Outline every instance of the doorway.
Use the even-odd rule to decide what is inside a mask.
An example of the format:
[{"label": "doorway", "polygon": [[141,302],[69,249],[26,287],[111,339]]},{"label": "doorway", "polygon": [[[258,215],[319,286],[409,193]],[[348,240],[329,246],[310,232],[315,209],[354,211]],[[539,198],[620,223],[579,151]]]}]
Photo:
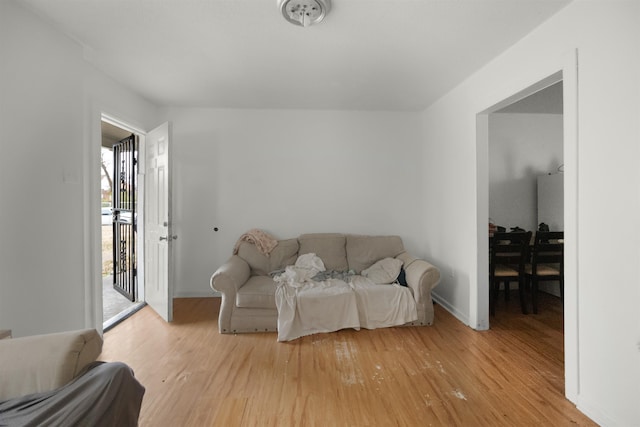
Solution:
[{"label": "doorway", "polygon": [[[565,114],[563,72],[559,71],[491,107],[477,116],[478,132],[478,230],[479,239],[478,256],[480,277],[488,277],[488,242],[487,223],[492,230],[505,231],[520,229],[536,234],[543,215],[546,226],[552,225],[553,231],[564,231],[565,215],[564,185],[565,137],[568,133]],[[539,211],[540,200],[539,187],[547,186],[548,177],[561,178],[553,181],[560,196],[555,201],[559,206],[551,217]],[[478,298],[479,312],[483,312],[485,329],[489,327],[488,312],[480,306],[488,303],[488,283],[479,280]],[[543,290],[559,297],[559,289],[542,286]],[[573,158],[569,155],[568,162],[573,163]]]},{"label": "doorway", "polygon": [[578,184],[578,152],[579,148],[578,129],[578,51],[574,50],[569,52],[560,59],[556,73],[541,76],[541,80],[521,86],[520,90],[511,92],[511,95],[476,114],[476,137],[477,149],[476,153],[477,181],[476,193],[477,245],[477,286],[472,287],[471,314],[471,323],[477,330],[489,329],[488,290],[488,241],[487,224],[489,216],[489,191],[488,176],[489,154],[488,146],[489,136],[489,114],[562,80],[563,88],[563,150],[564,226],[564,281],[565,287],[563,313],[564,335],[565,396],[572,402],[577,403],[579,376],[578,329],[578,236],[577,231],[579,219],[577,206]]},{"label": "doorway", "polygon": [[[564,232],[563,167],[563,83],[561,80],[526,97],[489,114],[488,169],[489,179],[489,228],[507,232],[519,229],[532,232],[533,237],[539,230]],[[542,281],[539,286],[541,290],[556,297],[561,298],[559,281]],[[511,299],[501,298],[495,301],[502,307]],[[527,302],[531,305],[532,295],[528,295]],[[517,288],[517,283],[512,283],[512,292]]]},{"label": "doorway", "polygon": [[138,290],[137,265],[138,258],[136,253],[137,237],[137,207],[142,205],[137,203],[137,137],[132,131],[103,118],[101,122],[101,219],[103,330],[106,331],[125,319],[143,306]]}]

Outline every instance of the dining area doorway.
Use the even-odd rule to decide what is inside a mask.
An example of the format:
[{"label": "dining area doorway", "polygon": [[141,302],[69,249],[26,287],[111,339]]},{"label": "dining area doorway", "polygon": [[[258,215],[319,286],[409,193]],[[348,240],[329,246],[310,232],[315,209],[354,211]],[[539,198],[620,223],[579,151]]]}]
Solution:
[{"label": "dining area doorway", "polygon": [[[563,98],[563,82],[561,80],[488,115],[488,135],[489,233],[500,232],[531,232],[531,242],[526,248],[529,252],[525,264],[530,266],[537,231],[564,232],[564,219]],[[519,289],[521,285],[517,279],[503,281],[500,289],[504,294],[502,300],[492,299],[497,304],[491,309],[493,314],[499,313],[505,302],[515,301],[520,307],[519,312],[533,311],[533,307],[522,307]],[[542,280],[536,283],[536,300],[550,300],[547,296],[558,298],[562,303],[562,292],[557,280]],[[525,290],[530,294],[527,305],[532,306],[534,297],[529,289]],[[510,292],[516,293],[516,299],[510,298]]]}]

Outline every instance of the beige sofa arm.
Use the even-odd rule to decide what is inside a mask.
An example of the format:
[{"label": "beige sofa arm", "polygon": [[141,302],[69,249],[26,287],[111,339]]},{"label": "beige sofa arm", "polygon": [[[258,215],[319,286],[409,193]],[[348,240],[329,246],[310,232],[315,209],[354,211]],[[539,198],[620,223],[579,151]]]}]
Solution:
[{"label": "beige sofa arm", "polygon": [[424,260],[418,259],[405,252],[396,257],[402,260],[408,286],[413,290],[416,301],[419,303],[426,297],[430,298],[431,290],[436,287],[440,279],[440,272],[438,268]]},{"label": "beige sofa arm", "polygon": [[440,272],[438,268],[424,260],[418,259],[405,252],[396,257],[403,261],[403,265],[408,286],[412,289],[419,313],[425,313],[427,321],[430,325],[433,319],[433,304],[431,294],[431,290],[437,286],[440,280]]},{"label": "beige sofa arm", "polygon": [[221,293],[222,297],[219,316],[219,329],[221,333],[228,332],[231,328],[231,319],[235,301],[236,294],[239,288],[246,283],[250,276],[250,268],[248,263],[237,255],[234,255],[214,273],[211,278],[210,285],[213,290]]},{"label": "beige sofa arm", "polygon": [[95,329],[82,330],[18,338],[0,340],[0,401],[39,392],[49,391],[65,385],[78,375],[88,363],[94,362],[101,352],[103,341]]},{"label": "beige sofa arm", "polygon": [[250,268],[248,263],[237,255],[233,255],[230,259],[217,269],[215,273],[212,275],[210,284],[212,289],[219,292],[224,295],[235,295],[236,291],[250,278]]}]

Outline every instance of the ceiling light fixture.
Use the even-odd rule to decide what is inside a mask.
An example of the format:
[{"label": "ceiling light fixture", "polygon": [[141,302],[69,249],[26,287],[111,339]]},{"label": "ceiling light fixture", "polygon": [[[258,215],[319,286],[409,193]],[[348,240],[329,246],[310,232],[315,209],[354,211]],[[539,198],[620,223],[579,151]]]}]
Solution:
[{"label": "ceiling light fixture", "polygon": [[278,5],[284,18],[290,23],[304,27],[321,22],[324,18],[330,9],[330,0],[278,0]]}]

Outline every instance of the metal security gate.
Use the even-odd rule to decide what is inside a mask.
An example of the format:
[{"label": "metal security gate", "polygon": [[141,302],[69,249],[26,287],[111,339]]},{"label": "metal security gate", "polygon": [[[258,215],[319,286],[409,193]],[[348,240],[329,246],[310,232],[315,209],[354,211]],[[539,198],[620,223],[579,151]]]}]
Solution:
[{"label": "metal security gate", "polygon": [[136,252],[136,230],[137,160],[137,141],[134,134],[113,145],[114,167],[113,216],[113,259],[114,265],[113,288],[132,301],[136,301],[137,294],[136,287],[137,277]]}]

